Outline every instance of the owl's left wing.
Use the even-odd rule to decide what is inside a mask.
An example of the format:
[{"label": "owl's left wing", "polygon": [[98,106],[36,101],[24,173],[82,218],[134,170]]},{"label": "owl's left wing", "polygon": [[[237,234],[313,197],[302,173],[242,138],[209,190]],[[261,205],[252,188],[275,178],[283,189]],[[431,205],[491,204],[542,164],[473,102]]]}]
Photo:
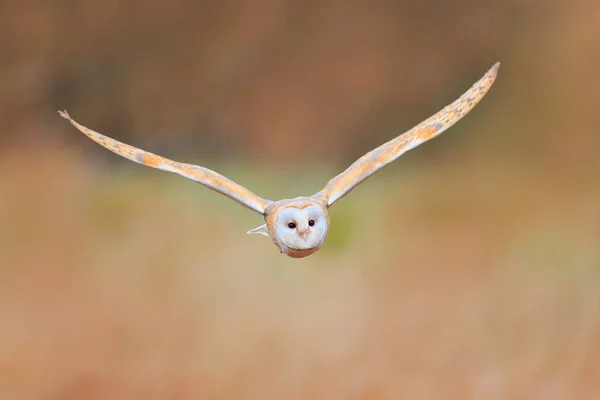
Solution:
[{"label": "owl's left wing", "polygon": [[393,161],[406,152],[439,135],[462,118],[481,100],[491,87],[496,78],[500,63],[496,63],[488,70],[486,74],[458,99],[431,117],[422,122],[410,130],[382,145],[361,157],[343,172],[329,181],[324,189],[311,197],[324,201],[329,206],[347,194],[359,184],[385,166]]},{"label": "owl's left wing", "polygon": [[272,202],[272,201],[261,198],[244,187],[209,169],[199,166],[177,162],[154,154],[123,143],[105,136],[86,127],[73,120],[66,111],[59,111],[59,114],[66,119],[81,132],[97,143],[109,150],[123,157],[140,164],[166,171],[178,174],[201,184],[236,201],[240,204],[260,214],[264,214],[266,209]]}]

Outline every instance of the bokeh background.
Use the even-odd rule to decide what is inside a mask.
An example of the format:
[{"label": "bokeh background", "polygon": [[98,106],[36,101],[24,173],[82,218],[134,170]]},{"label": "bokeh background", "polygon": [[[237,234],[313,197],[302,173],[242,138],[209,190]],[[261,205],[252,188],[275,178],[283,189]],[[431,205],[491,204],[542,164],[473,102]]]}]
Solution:
[{"label": "bokeh background", "polygon": [[[0,2],[0,397],[4,399],[268,399],[376,399],[590,399],[600,397],[600,82],[600,1],[533,0],[275,1],[72,1],[11,0]],[[494,88],[466,118],[442,136],[410,152],[360,186],[331,210],[331,235],[321,252],[297,261],[281,256],[267,238],[244,234],[261,223],[260,217],[193,182],[123,160],[91,142],[58,116],[57,109],[67,109],[79,122],[108,135],[165,156],[215,169],[264,197],[277,199],[312,194],[360,155],[418,123],[458,97],[496,61],[503,62]]]}]

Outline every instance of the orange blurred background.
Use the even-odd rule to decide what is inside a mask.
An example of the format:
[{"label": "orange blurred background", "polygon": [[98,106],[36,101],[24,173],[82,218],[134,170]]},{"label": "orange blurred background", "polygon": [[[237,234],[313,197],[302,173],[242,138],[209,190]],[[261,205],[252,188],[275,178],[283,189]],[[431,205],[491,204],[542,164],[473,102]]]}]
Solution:
[{"label": "orange blurred background", "polygon": [[[0,399],[366,398],[455,399],[579,399],[600,397],[600,133],[596,123],[600,101],[600,2],[592,0],[424,1],[195,1],[96,2],[21,0],[0,3]],[[269,239],[244,234],[262,223],[259,217],[223,197],[189,181],[123,160],[91,142],[58,116],[57,109],[67,109],[76,120],[107,135],[167,157],[213,168],[264,197],[276,199],[312,194],[362,154],[415,125],[458,97],[496,61],[502,61],[499,77],[489,94],[465,119],[438,138],[401,157],[333,207],[331,234],[321,252],[298,261],[280,255]]]}]

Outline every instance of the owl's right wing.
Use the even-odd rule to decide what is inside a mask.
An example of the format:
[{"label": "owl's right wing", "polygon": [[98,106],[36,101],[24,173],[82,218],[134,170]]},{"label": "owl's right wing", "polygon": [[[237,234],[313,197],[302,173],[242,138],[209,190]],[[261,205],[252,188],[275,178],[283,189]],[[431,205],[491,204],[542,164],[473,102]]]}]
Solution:
[{"label": "owl's right wing", "polygon": [[97,143],[109,150],[123,157],[140,164],[166,171],[178,174],[201,184],[236,201],[240,204],[260,214],[264,214],[266,209],[272,202],[256,195],[244,187],[209,169],[194,165],[177,162],[131,146],[105,136],[86,127],[73,120],[66,111],[59,111],[59,114],[66,119],[81,132]]},{"label": "owl's right wing", "polygon": [[439,135],[462,118],[481,100],[491,87],[496,78],[500,63],[496,63],[488,70],[486,74],[458,99],[431,117],[422,122],[410,130],[382,145],[361,157],[343,172],[329,181],[323,190],[312,196],[324,202],[329,206],[347,194],[359,184],[385,166],[393,161],[406,152]]}]

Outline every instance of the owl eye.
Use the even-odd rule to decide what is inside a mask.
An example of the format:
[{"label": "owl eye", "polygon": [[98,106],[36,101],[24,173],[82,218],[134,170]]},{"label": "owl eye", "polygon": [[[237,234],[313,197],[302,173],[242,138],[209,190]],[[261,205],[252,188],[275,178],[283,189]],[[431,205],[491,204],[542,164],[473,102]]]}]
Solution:
[{"label": "owl eye", "polygon": [[296,224],[292,222],[291,221],[288,225],[288,228],[292,229],[296,228]]},{"label": "owl eye", "polygon": [[312,226],[311,227],[315,225],[315,221],[312,219],[310,220],[309,220],[308,224],[310,225],[308,226]]}]

